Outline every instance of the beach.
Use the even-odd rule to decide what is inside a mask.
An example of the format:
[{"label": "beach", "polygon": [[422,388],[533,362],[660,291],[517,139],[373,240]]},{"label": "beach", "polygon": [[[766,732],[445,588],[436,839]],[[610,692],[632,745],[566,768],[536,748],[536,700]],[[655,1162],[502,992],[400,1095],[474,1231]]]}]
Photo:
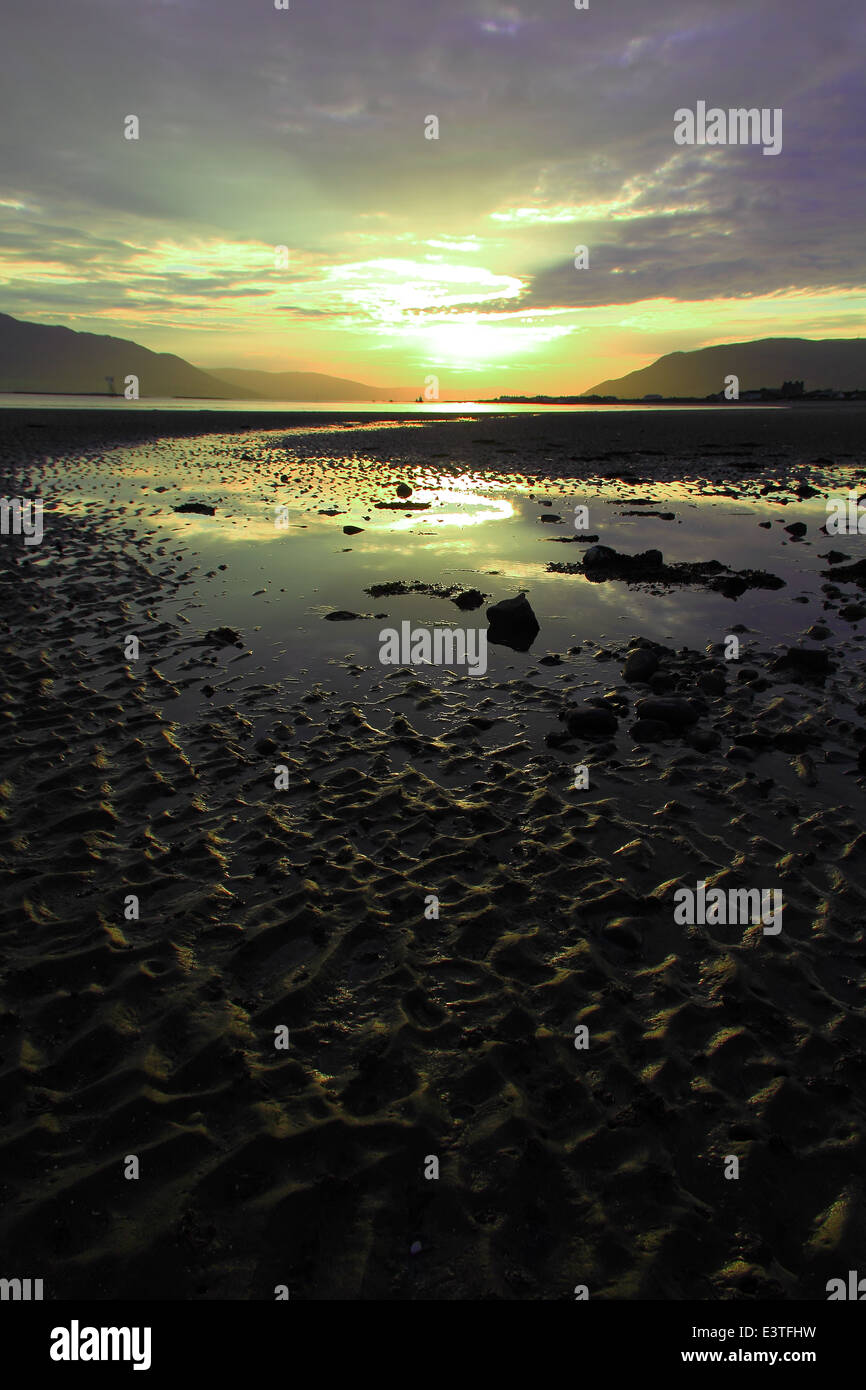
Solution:
[{"label": "beach", "polygon": [[[47,410],[35,405],[0,412],[0,494],[44,500],[42,542],[2,536],[2,861],[0,1047],[2,1241],[8,1265],[44,1277],[49,1298],[221,1300],[470,1300],[689,1300],[825,1300],[827,1281],[862,1266],[866,1023],[864,534],[827,534],[827,497],[866,493],[866,408],[858,405],[425,417]],[[539,628],[527,647],[488,640],[485,671],[381,662],[383,628],[487,628],[486,608],[524,593]],[[676,891],[778,890],[785,909],[774,922],[676,921]]]}]

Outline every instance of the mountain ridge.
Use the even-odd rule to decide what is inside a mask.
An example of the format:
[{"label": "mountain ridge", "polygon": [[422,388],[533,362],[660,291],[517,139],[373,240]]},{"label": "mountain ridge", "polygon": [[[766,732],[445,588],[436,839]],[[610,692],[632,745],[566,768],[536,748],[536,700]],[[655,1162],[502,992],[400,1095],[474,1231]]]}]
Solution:
[{"label": "mountain ridge", "polygon": [[[129,339],[78,331],[61,325],[38,324],[0,312],[0,392],[110,395],[107,378],[114,379],[114,395],[123,396],[125,377],[136,375],[140,399],[159,397],[237,400],[410,400],[415,397],[408,388],[389,390],[318,373],[266,373],[227,367],[228,379],[211,369],[200,368],[172,353],[157,353]],[[270,394],[267,378],[282,382],[281,394]],[[313,394],[292,394],[304,384]],[[254,377],[265,390],[255,390]]]},{"label": "mountain ridge", "polygon": [[805,390],[866,390],[866,338],[843,339],[766,338],[665,354],[649,365],[618,378],[601,382],[581,394],[615,396],[621,399],[639,399],[646,395],[657,394],[666,398],[679,397],[701,398],[724,391],[726,375],[738,376],[740,393],[765,387],[780,387],[785,380],[803,380]]}]

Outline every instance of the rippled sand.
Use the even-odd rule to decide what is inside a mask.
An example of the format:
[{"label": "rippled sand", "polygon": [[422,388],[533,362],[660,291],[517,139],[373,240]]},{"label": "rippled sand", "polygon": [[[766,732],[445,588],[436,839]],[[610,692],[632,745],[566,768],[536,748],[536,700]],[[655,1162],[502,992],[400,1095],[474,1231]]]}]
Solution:
[{"label": "rippled sand", "polygon": [[[4,746],[0,856],[9,876],[1,907],[2,1242],[7,1263],[46,1280],[46,1298],[272,1299],[277,1284],[299,1299],[570,1299],[579,1283],[595,1298],[815,1298],[861,1259],[864,1090],[864,694],[861,584],[825,576],[831,549],[863,559],[863,537],[820,535],[826,491],[864,484],[861,412],[733,413],[723,420],[617,416],[273,428],[184,435],[184,422],[112,423],[10,411],[0,422],[6,494],[46,497],[44,544],[0,543]],[[426,623],[486,624],[429,591],[372,598],[367,588],[394,582],[479,588],[491,602],[525,589],[542,626],[529,653],[491,647],[488,674],[381,667],[376,653],[383,620],[323,621],[334,608]],[[758,566],[784,578],[784,588],[739,597],[551,573],[549,563],[580,558],[570,513],[585,498],[601,541],[629,553],[657,545],[671,559]],[[720,887],[780,886],[784,929],[675,924],[673,892],[702,878]],[[655,743],[634,740],[635,705],[654,690],[620,674],[636,638],[656,645],[655,694],[696,700],[697,726]],[[610,736],[569,736],[568,711],[590,699],[615,716]],[[403,479],[432,506],[414,516],[375,508]],[[791,645],[829,652],[824,675],[779,660]],[[216,507],[213,518],[173,512],[190,497]],[[742,660],[726,663],[719,645],[735,632]],[[129,633],[142,643],[138,662],[123,655]],[[140,1179],[123,1178],[127,1155],[139,1157]],[[727,1155],[740,1158],[739,1180],[724,1179]],[[802,518],[809,531],[797,542],[783,528]],[[140,899],[140,920],[125,919],[128,894]],[[277,505],[290,508],[287,533],[274,526]],[[640,517],[642,500],[674,519]]]}]

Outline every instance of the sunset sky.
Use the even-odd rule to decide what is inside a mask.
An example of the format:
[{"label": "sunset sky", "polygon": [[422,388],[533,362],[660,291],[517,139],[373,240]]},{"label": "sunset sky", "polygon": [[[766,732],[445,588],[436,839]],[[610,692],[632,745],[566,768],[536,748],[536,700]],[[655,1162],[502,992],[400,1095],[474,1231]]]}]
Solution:
[{"label": "sunset sky", "polygon": [[[201,365],[320,371],[384,386],[414,387],[436,373],[443,396],[582,391],[673,350],[768,336],[862,337],[866,287],[864,160],[866,7],[861,0],[595,0],[582,12],[569,0],[292,0],[288,12],[265,0],[42,0],[4,8],[0,182],[0,310],[24,319],[128,338]],[[685,147],[674,144],[674,112],[702,100],[717,107],[783,108],[783,150],[771,158],[756,147]],[[140,140],[124,139],[124,118],[140,119]],[[589,246],[589,269],[573,266],[577,244]],[[439,117],[439,140],[425,139],[427,116]],[[275,265],[279,245],[288,246],[288,266]]]}]

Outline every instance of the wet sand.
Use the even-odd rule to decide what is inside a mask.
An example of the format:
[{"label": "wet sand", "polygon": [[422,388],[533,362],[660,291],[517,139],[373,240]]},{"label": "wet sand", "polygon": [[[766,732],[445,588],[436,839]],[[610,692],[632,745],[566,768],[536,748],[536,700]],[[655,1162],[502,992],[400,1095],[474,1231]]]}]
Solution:
[{"label": "wet sand", "polygon": [[[865,412],[849,408],[392,421],[272,420],[25,410],[0,414],[1,494],[45,497],[43,544],[1,538],[3,745],[0,1024],[0,1236],[7,1265],[46,1282],[46,1298],[271,1299],[282,1284],[294,1299],[573,1299],[576,1284],[598,1299],[826,1299],[825,1283],[863,1265],[865,911],[863,580],[839,570],[866,557],[863,536],[821,534],[827,493],[866,488]],[[528,652],[490,645],[487,674],[380,665],[378,632],[402,621],[485,626],[486,606],[525,590],[542,629]],[[656,547],[673,566],[718,561],[731,574],[760,568],[781,583],[740,593],[587,570],[572,508],[584,502],[599,543],[631,555]],[[676,923],[673,893],[700,880],[719,888],[781,888],[783,927]],[[483,592],[484,606],[463,613],[436,588]],[[425,510],[382,510],[402,480]],[[660,729],[648,699],[690,702]],[[214,509],[213,516],[175,511],[191,501]],[[729,636],[740,637],[740,660],[724,659]]]}]

